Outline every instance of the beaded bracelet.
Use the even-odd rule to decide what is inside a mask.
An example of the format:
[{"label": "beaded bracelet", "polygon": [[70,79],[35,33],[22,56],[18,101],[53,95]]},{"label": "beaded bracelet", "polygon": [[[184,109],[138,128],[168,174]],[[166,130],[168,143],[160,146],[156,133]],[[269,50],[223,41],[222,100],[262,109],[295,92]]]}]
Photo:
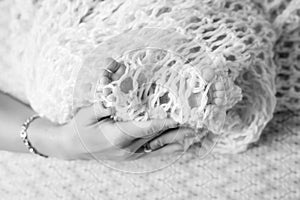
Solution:
[{"label": "beaded bracelet", "polygon": [[40,153],[34,148],[29,140],[27,132],[27,130],[31,122],[32,122],[36,119],[40,117],[39,115],[34,115],[30,117],[26,120],[25,121],[22,125],[22,128],[20,134],[21,139],[22,137],[23,142],[30,152],[37,155],[47,158],[49,156],[44,155]]}]

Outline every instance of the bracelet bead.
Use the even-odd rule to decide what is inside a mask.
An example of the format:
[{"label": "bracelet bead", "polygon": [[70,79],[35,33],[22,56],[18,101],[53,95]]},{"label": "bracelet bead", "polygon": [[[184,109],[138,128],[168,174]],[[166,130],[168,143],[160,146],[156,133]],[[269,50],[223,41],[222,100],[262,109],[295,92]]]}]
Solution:
[{"label": "bracelet bead", "polygon": [[20,136],[23,142],[28,149],[29,151],[30,152],[37,155],[47,158],[49,156],[47,156],[43,154],[38,152],[32,145],[29,140],[27,130],[30,124],[31,123],[36,119],[40,117],[39,115],[34,115],[30,117],[26,120],[25,121],[22,125],[20,133]]}]

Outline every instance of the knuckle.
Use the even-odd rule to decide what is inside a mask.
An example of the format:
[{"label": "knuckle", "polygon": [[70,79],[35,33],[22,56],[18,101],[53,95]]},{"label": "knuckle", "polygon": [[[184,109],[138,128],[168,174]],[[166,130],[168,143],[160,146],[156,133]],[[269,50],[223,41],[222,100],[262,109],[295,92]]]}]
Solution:
[{"label": "knuckle", "polygon": [[156,133],[157,131],[156,127],[152,125],[152,126],[149,127],[146,131],[146,135],[149,136],[150,136]]},{"label": "knuckle", "polygon": [[154,146],[158,147],[162,147],[163,145],[163,141],[161,139],[157,139],[156,141],[156,145]]},{"label": "knuckle", "polygon": [[178,126],[179,124],[175,121],[171,119],[167,119],[163,122],[165,123],[165,127],[168,128],[174,128]]},{"label": "knuckle", "polygon": [[165,120],[158,120],[157,127],[158,131],[160,131],[167,127],[168,127],[168,122]]},{"label": "knuckle", "polygon": [[120,137],[116,137],[111,134],[112,135],[107,135],[105,136],[108,141],[106,142],[109,142],[113,147],[121,149],[125,147],[125,145],[124,140]]},{"label": "knuckle", "polygon": [[167,128],[173,128],[174,127],[173,123],[169,120],[165,120],[164,123],[164,127]]},{"label": "knuckle", "polygon": [[[115,142],[115,145],[121,149],[124,149],[127,145],[122,138],[117,138]],[[127,148],[126,149],[127,151]]]},{"label": "knuckle", "polygon": [[125,159],[129,157],[135,153],[131,150],[133,149],[127,148],[122,148],[120,151],[120,153],[121,157],[125,158]]},{"label": "knuckle", "polygon": [[153,127],[153,133],[157,133],[163,131],[165,129],[164,126],[164,120],[160,120],[158,121],[157,121]]},{"label": "knuckle", "polygon": [[125,158],[128,156],[128,149],[121,149],[117,152],[119,152],[118,155],[118,157]]},{"label": "knuckle", "polygon": [[151,133],[154,133],[152,134],[159,132],[161,128],[160,128],[159,124],[158,126],[155,126],[155,125],[151,127]]}]

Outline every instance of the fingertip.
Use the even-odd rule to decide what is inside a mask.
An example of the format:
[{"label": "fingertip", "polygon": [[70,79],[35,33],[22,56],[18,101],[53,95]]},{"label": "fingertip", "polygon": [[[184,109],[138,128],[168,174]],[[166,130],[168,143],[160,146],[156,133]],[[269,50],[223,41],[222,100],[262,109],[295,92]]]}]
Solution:
[{"label": "fingertip", "polygon": [[163,145],[163,144],[160,139],[155,139],[153,140],[149,143],[148,143],[151,150],[156,150],[162,147]]},{"label": "fingertip", "polygon": [[162,153],[171,154],[171,153],[184,152],[184,147],[183,149],[182,145],[178,144],[172,144],[168,145],[163,148],[162,149]]},{"label": "fingertip", "polygon": [[107,107],[105,107],[103,103],[105,102],[97,102],[93,105],[94,109],[93,109],[97,116],[100,117],[109,116],[113,113],[112,112],[111,108]]},{"label": "fingertip", "polygon": [[175,128],[179,126],[180,124],[180,123],[171,118],[167,118],[166,120],[165,118],[165,125],[170,128]]}]

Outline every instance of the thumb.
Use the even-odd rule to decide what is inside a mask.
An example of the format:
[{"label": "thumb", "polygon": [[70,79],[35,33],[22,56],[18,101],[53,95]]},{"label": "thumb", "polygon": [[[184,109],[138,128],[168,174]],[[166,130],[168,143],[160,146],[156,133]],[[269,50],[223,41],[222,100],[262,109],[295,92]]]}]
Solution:
[{"label": "thumb", "polygon": [[86,107],[81,108],[76,115],[76,121],[87,125],[97,121],[102,118],[104,118],[108,117],[112,114],[110,108],[105,108],[101,102],[98,102]]},{"label": "thumb", "polygon": [[165,131],[169,129],[178,127],[178,123],[172,119],[153,119],[155,120],[143,121],[134,121],[120,122],[116,122],[116,126],[124,133],[130,135],[131,137],[138,138],[144,138],[156,136]]}]

